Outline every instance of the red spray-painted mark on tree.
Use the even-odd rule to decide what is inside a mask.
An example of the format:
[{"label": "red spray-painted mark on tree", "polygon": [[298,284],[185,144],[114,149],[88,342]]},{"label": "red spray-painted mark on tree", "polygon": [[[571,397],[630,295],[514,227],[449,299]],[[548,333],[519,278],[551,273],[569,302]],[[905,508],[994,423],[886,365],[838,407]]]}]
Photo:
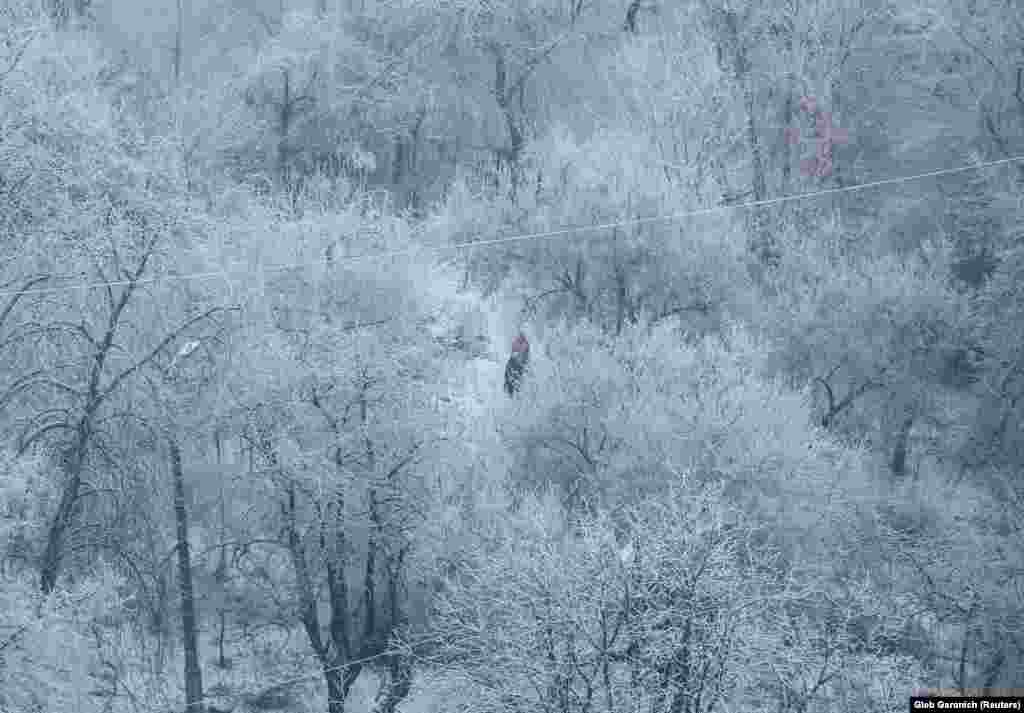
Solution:
[{"label": "red spray-painted mark on tree", "polygon": [[[801,111],[815,116],[815,131],[817,146],[815,158],[801,160],[801,169],[804,174],[810,176],[823,177],[831,174],[833,165],[832,150],[834,145],[848,142],[849,135],[847,130],[834,126],[831,113],[817,109],[817,101],[812,97],[803,97],[799,103]],[[787,127],[784,134],[786,142],[791,145],[797,145],[800,141],[800,130],[795,127]]]}]

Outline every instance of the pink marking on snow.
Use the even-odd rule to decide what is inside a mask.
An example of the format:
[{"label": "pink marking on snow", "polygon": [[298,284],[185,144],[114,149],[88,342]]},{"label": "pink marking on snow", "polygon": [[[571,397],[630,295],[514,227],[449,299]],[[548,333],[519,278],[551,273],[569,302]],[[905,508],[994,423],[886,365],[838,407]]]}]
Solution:
[{"label": "pink marking on snow", "polygon": [[[809,176],[822,177],[829,175],[832,171],[833,165],[832,147],[837,144],[847,143],[849,139],[849,132],[845,129],[833,125],[833,119],[831,113],[817,109],[817,100],[813,97],[806,96],[801,98],[799,104],[800,110],[815,115],[815,130],[817,141],[816,158],[801,160],[801,169],[804,174]],[[790,127],[785,130],[785,139],[788,144],[793,145],[799,143],[799,130],[794,127]]]},{"label": "pink marking on snow", "polygon": [[832,122],[832,114],[825,112],[819,112],[816,121],[816,130],[817,134],[824,142],[833,143],[846,143],[848,140],[848,131],[839,127],[835,127]]}]

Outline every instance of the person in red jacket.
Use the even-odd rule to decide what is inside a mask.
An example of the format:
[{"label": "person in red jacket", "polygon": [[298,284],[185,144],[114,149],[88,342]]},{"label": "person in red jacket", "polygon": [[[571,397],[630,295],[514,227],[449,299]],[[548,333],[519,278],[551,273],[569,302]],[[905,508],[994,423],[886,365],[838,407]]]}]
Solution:
[{"label": "person in red jacket", "polygon": [[520,333],[512,343],[512,352],[506,366],[504,386],[507,394],[511,397],[519,390],[522,378],[527,366],[529,358],[529,343],[524,334]]}]

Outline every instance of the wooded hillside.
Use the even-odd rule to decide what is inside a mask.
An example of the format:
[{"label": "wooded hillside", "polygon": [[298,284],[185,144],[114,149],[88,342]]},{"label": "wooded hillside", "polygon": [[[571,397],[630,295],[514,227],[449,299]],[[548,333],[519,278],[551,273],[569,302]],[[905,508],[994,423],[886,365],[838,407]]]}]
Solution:
[{"label": "wooded hillside", "polygon": [[0,713],[641,713],[805,713],[903,710],[915,690],[1020,687],[1024,674],[1024,6],[996,0],[0,0]]}]

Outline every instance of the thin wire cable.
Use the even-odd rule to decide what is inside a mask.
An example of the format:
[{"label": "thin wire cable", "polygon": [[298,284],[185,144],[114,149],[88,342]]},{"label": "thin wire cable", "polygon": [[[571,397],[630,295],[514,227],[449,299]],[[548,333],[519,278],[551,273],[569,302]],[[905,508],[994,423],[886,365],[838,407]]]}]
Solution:
[{"label": "thin wire cable", "polygon": [[[726,213],[736,210],[771,206],[790,202],[875,188],[1015,163],[1024,162],[1024,154],[1008,158],[864,183],[736,204],[699,209],[664,215],[585,225],[495,238],[460,244],[439,246],[422,246],[334,259],[334,264],[349,264],[369,260],[379,260],[419,254],[466,250],[512,243],[561,237],[588,231],[597,231],[662,222],[671,222],[687,218]],[[56,287],[0,291],[0,298],[19,295],[46,294],[165,282],[179,282],[218,278],[231,280],[227,275],[228,267],[219,270],[127,280],[86,283]],[[304,262],[261,268],[263,275],[322,264],[319,260],[315,262]]]}]

